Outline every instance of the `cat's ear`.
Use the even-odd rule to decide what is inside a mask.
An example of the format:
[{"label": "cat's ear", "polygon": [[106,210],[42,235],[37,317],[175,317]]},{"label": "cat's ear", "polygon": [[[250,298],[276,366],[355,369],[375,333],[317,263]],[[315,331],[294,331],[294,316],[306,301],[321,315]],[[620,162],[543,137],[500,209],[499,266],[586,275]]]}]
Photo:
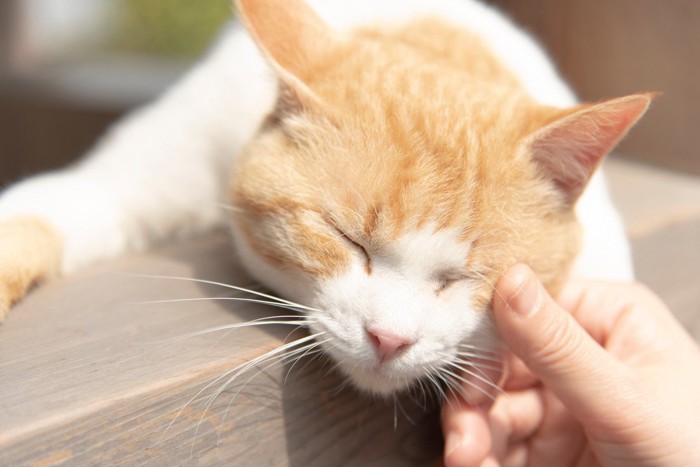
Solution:
[{"label": "cat's ear", "polygon": [[544,172],[546,176],[552,180],[560,191],[567,206],[573,206],[585,187],[588,181],[604,156],[612,150],[646,111],[654,94],[637,94],[577,107],[551,122],[530,136],[525,142],[525,149]]},{"label": "cat's ear", "polygon": [[238,11],[243,22],[256,43],[268,60],[279,78],[281,87],[280,98],[283,106],[292,107],[318,104],[319,99],[307,85],[315,64],[330,52],[338,41],[338,33],[331,28],[302,0],[237,0]]}]

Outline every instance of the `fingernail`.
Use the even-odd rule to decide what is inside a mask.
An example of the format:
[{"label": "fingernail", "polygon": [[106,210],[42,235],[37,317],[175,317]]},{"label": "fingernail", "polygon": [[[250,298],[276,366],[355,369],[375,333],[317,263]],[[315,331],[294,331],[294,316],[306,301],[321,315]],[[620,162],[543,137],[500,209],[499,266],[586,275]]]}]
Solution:
[{"label": "fingernail", "polygon": [[541,299],[541,287],[538,280],[532,271],[526,267],[522,267],[512,279],[516,286],[516,291],[508,298],[507,303],[508,308],[518,314],[525,316],[531,315],[539,309],[539,303]]},{"label": "fingernail", "polygon": [[446,442],[445,451],[446,456],[450,456],[454,452],[458,450],[463,444],[463,436],[459,433],[455,431],[450,431],[446,438]]}]

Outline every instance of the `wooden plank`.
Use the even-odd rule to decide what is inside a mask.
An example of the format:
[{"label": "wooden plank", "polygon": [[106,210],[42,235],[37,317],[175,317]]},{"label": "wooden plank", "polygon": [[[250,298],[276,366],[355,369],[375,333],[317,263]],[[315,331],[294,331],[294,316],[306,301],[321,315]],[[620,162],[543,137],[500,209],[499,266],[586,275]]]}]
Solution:
[{"label": "wooden plank", "polygon": [[653,232],[633,240],[633,248],[638,276],[640,280],[657,292],[693,336],[700,342],[700,289],[698,285],[700,281],[700,218],[693,221],[678,223]]},{"label": "wooden plank", "polygon": [[697,286],[700,275],[700,176],[664,170],[645,164],[618,158],[612,158],[606,162],[606,172],[613,198],[621,210],[627,231],[631,239],[637,277],[659,294],[694,337],[700,342],[700,290]]},{"label": "wooden plank", "polygon": [[[298,465],[427,465],[439,457],[441,443],[436,406],[424,412],[419,404],[403,399],[400,407],[355,393],[323,361],[283,362],[272,366],[258,365],[212,400],[223,381],[204,387],[233,368],[282,344],[290,330],[284,326],[248,328],[227,333],[213,332],[196,336],[190,335],[204,329],[274,315],[279,311],[254,305],[219,301],[193,301],[174,303],[144,303],[151,300],[227,297],[230,291],[215,286],[186,281],[144,278],[133,273],[209,279],[245,286],[253,285],[232,257],[227,233],[218,233],[104,264],[39,288],[17,307],[0,330],[0,465],[171,464]],[[696,285],[700,272],[700,217],[698,213],[700,178],[652,170],[637,163],[617,159],[607,166],[614,194],[631,229],[639,276],[664,298],[696,337],[700,339],[700,299]]]},{"label": "wooden plank", "polygon": [[654,166],[618,157],[611,157],[604,163],[605,171],[609,184],[611,194],[615,202],[620,208],[627,232],[633,240],[660,230],[700,218],[700,176],[667,170]]},{"label": "wooden plank", "polygon": [[235,367],[281,345],[291,330],[282,326],[248,328],[227,333],[215,332],[173,340],[204,329],[251,320],[279,312],[258,306],[220,301],[195,301],[165,304],[142,303],[147,300],[227,296],[229,290],[185,281],[147,279],[128,274],[158,274],[203,278],[250,286],[250,282],[231,259],[229,239],[222,233],[172,246],[159,252],[126,258],[44,286],[29,296],[0,329],[0,465],[113,464],[133,465],[149,462],[165,465],[186,463],[252,465],[338,465],[406,465],[425,465],[439,457],[441,440],[436,406],[425,411],[417,404],[403,399],[400,406],[358,394],[333,373],[326,361],[279,362],[268,368],[263,363],[240,377],[212,401],[223,382],[215,379]]}]

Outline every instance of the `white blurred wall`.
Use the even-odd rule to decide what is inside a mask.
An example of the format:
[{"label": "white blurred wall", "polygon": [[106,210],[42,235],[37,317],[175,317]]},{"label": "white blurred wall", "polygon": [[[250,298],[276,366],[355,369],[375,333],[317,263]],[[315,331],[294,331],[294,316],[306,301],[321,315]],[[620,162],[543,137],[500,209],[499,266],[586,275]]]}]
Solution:
[{"label": "white blurred wall", "polygon": [[13,33],[11,39],[10,59],[12,67],[21,71],[28,71],[41,64],[72,56],[88,53],[97,49],[106,42],[114,31],[116,14],[120,0],[19,0],[15,9],[13,21]]}]

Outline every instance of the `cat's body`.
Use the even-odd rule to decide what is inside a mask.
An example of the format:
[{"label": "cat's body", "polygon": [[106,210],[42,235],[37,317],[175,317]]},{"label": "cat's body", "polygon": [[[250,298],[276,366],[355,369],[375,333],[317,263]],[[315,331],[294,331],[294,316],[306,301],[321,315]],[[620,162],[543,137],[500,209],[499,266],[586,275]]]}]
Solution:
[{"label": "cat's body", "polygon": [[[632,274],[627,241],[598,174],[577,199],[598,162],[647,108],[649,97],[637,96],[581,108],[540,49],[497,12],[472,0],[327,0],[309,1],[323,21],[298,1],[241,1],[243,15],[268,61],[241,29],[228,31],[211,55],[155,104],[135,113],[108,134],[84,161],[64,171],[29,179],[0,196],[0,220],[10,226],[18,213],[47,222],[65,243],[53,252],[60,255],[63,274],[93,262],[142,248],[164,237],[207,229],[230,220],[239,255],[255,277],[286,296],[322,311],[314,315],[315,329],[335,339],[326,348],[357,386],[380,394],[400,390],[458,353],[460,343],[493,349],[488,313],[492,281],[513,261],[527,261],[554,289],[569,272],[586,277],[628,279]],[[559,163],[552,149],[567,139],[573,148],[561,156],[574,162]],[[0,247],[0,257],[21,269],[22,260]],[[24,275],[35,280],[52,268],[30,267]],[[574,209],[583,229],[581,253]],[[0,283],[13,273],[0,264]],[[234,210],[221,209],[229,201]]]}]

